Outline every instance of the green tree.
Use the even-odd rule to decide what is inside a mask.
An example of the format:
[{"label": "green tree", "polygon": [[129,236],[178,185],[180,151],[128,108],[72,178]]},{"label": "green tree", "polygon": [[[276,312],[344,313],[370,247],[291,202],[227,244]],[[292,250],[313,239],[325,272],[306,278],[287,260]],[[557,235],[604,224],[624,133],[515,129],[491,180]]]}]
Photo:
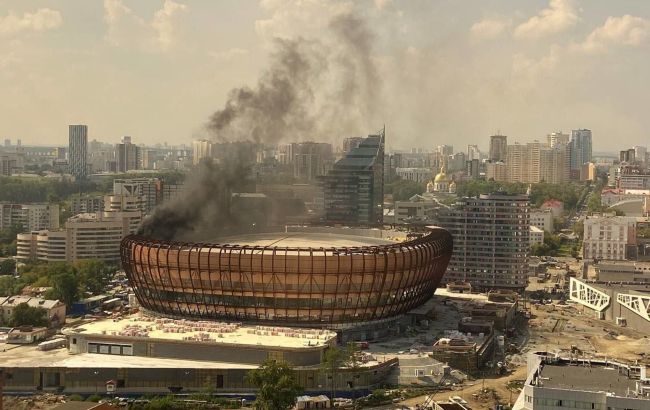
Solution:
[{"label": "green tree", "polygon": [[17,327],[25,325],[38,326],[47,326],[47,311],[40,307],[31,307],[26,303],[19,303],[12,311],[10,322],[11,326]]},{"label": "green tree", "polygon": [[97,260],[83,260],[74,264],[74,268],[76,272],[79,285],[82,291],[88,291],[94,294],[97,294],[103,292],[110,280],[115,269],[116,268],[107,266],[104,262]]},{"label": "green tree", "polygon": [[330,401],[333,408],[333,403],[336,393],[336,377],[339,373],[341,367],[346,363],[346,354],[336,346],[330,346],[324,351],[323,360],[321,364],[321,371],[330,381],[331,396]]},{"label": "green tree", "polygon": [[71,306],[73,302],[77,300],[79,296],[79,288],[77,280],[73,272],[62,272],[52,276],[51,280],[53,288],[52,296],[64,302],[67,306]]},{"label": "green tree", "polygon": [[21,289],[16,289],[20,286],[19,281],[12,276],[0,276],[0,296],[10,296],[18,293]]},{"label": "green tree", "polygon": [[348,342],[346,349],[347,366],[350,370],[352,374],[353,378],[352,385],[351,387],[353,391],[353,399],[356,404],[356,392],[358,381],[360,377],[360,373],[361,365],[358,357],[360,352],[359,348],[356,343],[352,342]]},{"label": "green tree", "polygon": [[6,259],[1,261],[0,262],[0,275],[10,275],[15,273],[16,263],[14,259]]},{"label": "green tree", "polygon": [[296,381],[293,370],[286,362],[277,362],[271,359],[267,359],[259,368],[249,371],[246,377],[247,382],[259,389],[254,404],[255,409],[268,410],[278,410],[291,409],[295,404],[296,398],[303,390]]},{"label": "green tree", "polygon": [[385,194],[392,194],[395,201],[407,200],[413,196],[417,194],[422,194],[426,188],[426,184],[408,180],[398,179],[393,182],[385,186]]}]

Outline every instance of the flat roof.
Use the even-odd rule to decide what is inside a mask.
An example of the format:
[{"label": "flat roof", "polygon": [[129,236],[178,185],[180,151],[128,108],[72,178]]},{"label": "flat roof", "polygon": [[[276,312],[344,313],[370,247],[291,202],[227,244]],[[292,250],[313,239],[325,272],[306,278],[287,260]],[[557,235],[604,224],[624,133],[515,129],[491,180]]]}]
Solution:
[{"label": "flat roof", "polygon": [[139,313],[120,320],[105,319],[79,325],[64,329],[64,333],[71,334],[93,335],[99,338],[118,338],[126,340],[133,339],[155,339],[167,341],[179,341],[189,343],[230,344],[234,345],[274,347],[298,349],[303,348],[324,347],[336,336],[335,332],[323,329],[290,328],[286,327],[242,325],[232,322],[177,320],[147,316]]},{"label": "flat roof", "polygon": [[223,244],[232,244],[252,246],[305,247],[319,248],[344,247],[355,247],[394,244],[394,241],[370,237],[330,233],[285,232],[279,232],[275,233],[267,233],[246,235],[242,235],[219,238],[217,242]]},{"label": "flat roof", "polygon": [[259,366],[248,364],[208,361],[188,360],[135,356],[130,356],[84,353],[71,355],[66,348],[62,348],[45,351],[38,350],[37,345],[15,345],[15,348],[8,348],[4,351],[0,351],[0,361],[4,367],[18,367],[22,368],[39,367],[86,368],[182,368],[205,369],[252,369]]},{"label": "flat roof", "polygon": [[636,387],[635,381],[619,373],[617,369],[608,367],[596,366],[573,366],[547,364],[543,366],[540,376],[542,379],[542,387],[551,388],[597,392],[612,392],[620,396],[626,396],[628,391],[634,391]]}]

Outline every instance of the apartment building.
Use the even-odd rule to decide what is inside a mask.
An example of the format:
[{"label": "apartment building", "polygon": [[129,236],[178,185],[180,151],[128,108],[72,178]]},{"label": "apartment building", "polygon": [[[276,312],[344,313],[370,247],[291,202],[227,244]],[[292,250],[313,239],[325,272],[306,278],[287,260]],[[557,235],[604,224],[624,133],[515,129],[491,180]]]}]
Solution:
[{"label": "apartment building", "polygon": [[450,209],[439,213],[440,225],[451,232],[454,240],[454,248],[453,255],[443,280],[447,282],[462,281],[471,283],[474,288],[483,289],[506,288],[514,290],[522,290],[527,286],[528,263],[530,243],[529,199],[527,195],[510,195],[501,193],[482,195],[476,198],[462,198]]},{"label": "apartment building", "polygon": [[57,231],[44,230],[21,234],[17,235],[17,260],[21,261],[36,260],[48,262],[71,262],[87,259],[96,259],[108,262],[118,262],[120,258],[120,241],[125,236],[136,231],[142,217],[142,213],[138,211],[122,212],[107,212],[75,215],[67,220],[64,229]]},{"label": "apartment building", "polygon": [[530,225],[538,228],[544,231],[551,233],[554,231],[554,218],[552,213],[550,209],[544,209],[546,210],[538,209],[530,209]]},{"label": "apartment building", "polygon": [[583,258],[588,259],[613,260],[627,260],[628,248],[636,248],[636,218],[630,217],[607,215],[595,215],[587,217],[584,221],[583,252]]},{"label": "apartment building", "polygon": [[558,144],[552,147],[537,141],[530,143],[509,145],[507,149],[507,182],[535,183],[544,182],[557,184],[569,181],[568,156],[569,150],[566,145]]},{"label": "apartment building", "polygon": [[12,226],[19,226],[25,231],[31,231],[47,229],[59,229],[59,204],[22,204],[0,203],[0,229],[6,229]]}]

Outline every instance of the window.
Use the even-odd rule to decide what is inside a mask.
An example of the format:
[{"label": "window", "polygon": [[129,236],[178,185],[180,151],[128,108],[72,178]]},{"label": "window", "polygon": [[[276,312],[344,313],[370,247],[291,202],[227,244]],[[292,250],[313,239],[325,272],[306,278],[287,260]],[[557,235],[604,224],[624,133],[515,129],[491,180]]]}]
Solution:
[{"label": "window", "polygon": [[75,345],[77,344],[77,340],[76,338],[72,338],[72,344]]}]

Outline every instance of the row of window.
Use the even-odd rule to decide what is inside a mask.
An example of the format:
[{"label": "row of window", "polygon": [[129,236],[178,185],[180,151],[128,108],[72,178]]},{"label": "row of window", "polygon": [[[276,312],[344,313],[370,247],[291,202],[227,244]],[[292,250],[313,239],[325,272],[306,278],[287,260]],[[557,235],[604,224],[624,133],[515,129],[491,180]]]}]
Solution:
[{"label": "row of window", "polygon": [[532,403],[536,405],[554,407],[568,408],[575,409],[584,409],[601,410],[602,406],[598,403],[589,402],[573,400],[562,399],[544,398],[539,398],[526,395],[524,400],[528,403]]}]

